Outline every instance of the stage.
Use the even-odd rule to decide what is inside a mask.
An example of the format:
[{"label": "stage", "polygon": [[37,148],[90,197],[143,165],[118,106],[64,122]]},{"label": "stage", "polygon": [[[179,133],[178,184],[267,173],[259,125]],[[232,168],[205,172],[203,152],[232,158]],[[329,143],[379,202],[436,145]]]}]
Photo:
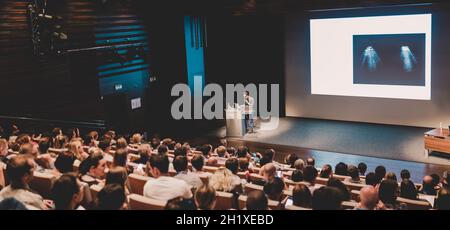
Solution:
[{"label": "stage", "polygon": [[[357,164],[362,161],[368,164],[368,172],[372,170],[379,165],[385,165],[389,170],[398,173],[406,168],[414,172],[413,180],[420,183],[422,175],[433,173],[441,174],[450,168],[450,156],[446,154],[431,153],[427,158],[424,147],[424,133],[432,129],[426,128],[352,122],[290,117],[281,118],[277,130],[262,130],[257,127],[256,133],[247,134],[243,137],[230,137],[226,139],[233,145],[245,144],[250,147],[251,151],[261,151],[266,148],[274,148],[279,153],[276,157],[279,162],[283,157],[292,152],[298,153],[302,157],[313,156],[316,160],[318,166],[325,164],[330,164],[334,166],[338,162],[342,161],[348,164]],[[215,134],[219,137],[225,137],[225,126]]]}]

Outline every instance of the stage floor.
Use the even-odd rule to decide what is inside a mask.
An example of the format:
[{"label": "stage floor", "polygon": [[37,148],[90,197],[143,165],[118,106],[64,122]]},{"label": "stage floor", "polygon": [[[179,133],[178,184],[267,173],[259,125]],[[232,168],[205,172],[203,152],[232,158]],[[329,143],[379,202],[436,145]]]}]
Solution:
[{"label": "stage floor", "polygon": [[232,138],[243,141],[297,147],[315,150],[325,151],[381,158],[434,164],[445,165],[450,165],[450,155],[434,153],[427,157],[425,153],[423,134],[431,129],[425,128],[377,124],[315,119],[284,117],[280,119],[279,125],[276,130],[258,130],[253,134],[248,134],[241,138]]}]

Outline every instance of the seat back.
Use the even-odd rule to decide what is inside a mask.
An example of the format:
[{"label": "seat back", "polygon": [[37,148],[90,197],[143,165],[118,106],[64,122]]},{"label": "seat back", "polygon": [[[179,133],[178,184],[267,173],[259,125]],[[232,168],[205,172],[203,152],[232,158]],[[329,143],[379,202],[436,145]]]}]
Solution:
[{"label": "seat back", "polygon": [[359,184],[355,183],[343,182],[347,187],[350,191],[353,190],[358,190],[358,191],[362,189],[362,188],[366,186],[366,184]]},{"label": "seat back", "polygon": [[44,198],[49,199],[51,196],[51,190],[53,183],[56,179],[56,176],[52,174],[35,171],[33,175],[33,179],[30,183],[30,188],[34,190],[38,193]]},{"label": "seat back", "polygon": [[301,206],[289,205],[284,208],[287,210],[312,210],[312,209],[300,207]]},{"label": "seat back", "polygon": [[251,192],[251,191],[260,190],[258,191],[263,191],[263,186],[258,185],[249,183],[247,184],[245,184],[245,193],[247,194]]},{"label": "seat back", "polygon": [[339,180],[343,181],[348,178],[352,178],[349,176],[345,176],[333,174],[333,178],[339,179]]},{"label": "seat back", "polygon": [[219,169],[218,167],[210,166],[204,166],[203,169],[203,171],[208,172],[213,174]]},{"label": "seat back", "polygon": [[[240,210],[244,210],[246,208],[247,196],[243,195],[240,195],[238,199],[238,205]],[[268,200],[268,207],[273,210],[279,210],[280,208],[280,201]]]},{"label": "seat back", "polygon": [[233,208],[234,199],[233,199],[234,197],[232,193],[216,191],[216,205],[215,209],[218,210],[227,210]]},{"label": "seat back", "polygon": [[405,203],[407,206],[408,210],[427,210],[432,208],[428,201],[417,200],[407,199],[406,198],[398,197],[397,200],[399,202]]},{"label": "seat back", "polygon": [[315,181],[317,184],[323,185],[327,185],[329,179],[327,178],[325,178],[317,177]]},{"label": "seat back", "polygon": [[128,177],[128,179],[130,186],[131,191],[129,192],[134,193],[139,195],[143,195],[143,191],[145,183],[152,178],[149,177],[136,174],[130,174]]},{"label": "seat back", "polygon": [[128,197],[129,202],[129,206],[131,210],[164,210],[165,207],[167,202],[166,201],[162,201],[149,198],[143,196],[138,194],[130,194]]}]

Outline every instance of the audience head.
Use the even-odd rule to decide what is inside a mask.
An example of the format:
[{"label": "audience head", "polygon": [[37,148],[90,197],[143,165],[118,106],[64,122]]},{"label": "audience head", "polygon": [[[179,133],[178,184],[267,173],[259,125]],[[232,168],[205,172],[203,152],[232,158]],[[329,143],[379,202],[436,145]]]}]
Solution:
[{"label": "audience head", "polygon": [[188,169],[188,161],[187,157],[182,155],[179,155],[175,157],[172,163],[174,168],[177,173],[187,171]]},{"label": "audience head", "polygon": [[52,190],[52,198],[54,202],[56,210],[72,210],[76,209],[83,199],[83,190],[81,189],[81,185],[78,181],[75,175],[69,174],[65,174],[60,177],[53,183]]},{"label": "audience head", "polygon": [[385,204],[389,204],[394,205],[396,202],[397,197],[398,193],[398,185],[396,181],[390,179],[386,179],[381,182],[379,188],[379,199]]},{"label": "audience head", "polygon": [[169,170],[169,164],[170,164],[168,156],[166,155],[155,154],[150,157],[149,163],[150,173],[151,173],[153,177],[157,178],[161,176],[162,175],[167,174]]},{"label": "audience head", "polygon": [[360,203],[359,201],[358,207],[361,209],[370,210],[374,210],[376,207],[378,203],[379,198],[378,197],[378,192],[376,188],[372,186],[364,186],[360,191]]},{"label": "audience head", "polygon": [[182,197],[177,197],[167,201],[165,208],[165,210],[196,210],[196,208],[193,200],[191,199],[186,199]]},{"label": "audience head", "polygon": [[119,149],[126,149],[128,146],[128,144],[125,138],[123,137],[122,137],[118,139],[116,143],[116,147],[117,151]]},{"label": "audience head", "polygon": [[238,159],[239,165],[239,171],[244,172],[248,170],[249,166],[249,162],[248,158],[240,158]]},{"label": "audience head", "polygon": [[316,167],[315,166],[315,159],[311,157],[309,157],[308,159],[307,157],[306,164],[308,166]]},{"label": "audience head", "polygon": [[379,183],[385,178],[386,174],[386,168],[383,166],[377,166],[375,170],[375,174],[377,179],[377,183]]},{"label": "audience head", "polygon": [[142,140],[142,138],[141,134],[137,133],[133,134],[133,135],[131,139],[131,143],[136,144],[141,144]]},{"label": "audience head", "polygon": [[358,164],[358,168],[360,175],[365,175],[367,169],[367,165],[364,163],[362,162]]},{"label": "audience head", "polygon": [[436,174],[431,174],[430,176],[433,178],[432,181],[433,186],[438,186],[440,182],[440,176]]},{"label": "audience head", "polygon": [[122,148],[123,149],[117,149],[114,155],[113,160],[113,166],[115,167],[119,166],[124,167],[126,167],[127,161],[127,156],[128,154],[126,149]]},{"label": "audience head", "polygon": [[297,159],[294,163],[294,168],[298,170],[303,170],[305,166],[305,164],[303,160],[301,159]]},{"label": "audience head", "polygon": [[147,162],[151,154],[152,150],[151,146],[148,144],[142,144],[138,147],[138,151],[140,158],[141,162]]},{"label": "audience head", "polygon": [[357,167],[353,165],[349,165],[348,168],[348,174],[352,179],[354,181],[359,181],[360,179],[359,175],[359,171]]},{"label": "audience head", "polygon": [[397,178],[395,173],[393,172],[390,172],[386,173],[385,179],[389,179],[397,181]]},{"label": "audience head", "polygon": [[283,180],[277,177],[274,178],[274,179],[267,182],[265,184],[263,188],[264,191],[267,196],[270,200],[281,201],[282,195],[283,195],[283,191],[285,187]]},{"label": "audience head", "polygon": [[106,161],[101,154],[95,154],[90,156],[83,161],[81,163],[79,169],[81,175],[84,175],[88,174],[93,177],[98,178],[103,178],[105,175],[106,165]]},{"label": "audience head", "polygon": [[205,183],[196,189],[194,197],[195,203],[198,209],[205,210],[213,210],[215,206],[216,202],[216,192],[214,188]]},{"label": "audience head", "polygon": [[295,168],[295,164],[294,166],[296,160],[300,158],[296,155],[298,154],[292,153],[288,155],[285,160],[285,163],[291,166],[291,168]]},{"label": "audience head", "polygon": [[233,147],[227,147],[226,149],[227,153],[231,156],[235,156],[238,157],[236,154],[236,149]]},{"label": "audience head", "polygon": [[274,159],[275,154],[275,150],[273,149],[269,149],[265,150],[263,154],[263,158],[267,159],[269,161],[267,162],[272,162]]},{"label": "audience head", "polygon": [[6,156],[8,153],[8,143],[6,139],[0,138],[0,156]]},{"label": "audience head", "polygon": [[123,186],[118,184],[107,184],[98,194],[98,204],[97,208],[100,210],[121,210],[126,209],[126,198],[125,191]]},{"label": "audience head", "polygon": [[249,153],[249,149],[245,146],[239,146],[236,152],[237,157],[240,158],[247,157],[247,156]]},{"label": "audience head", "polygon": [[246,206],[247,210],[267,210],[268,208],[268,200],[266,196],[263,191],[255,190],[253,191],[251,191],[247,196]]},{"label": "audience head", "polygon": [[400,175],[402,180],[407,179],[409,180],[411,176],[409,171],[405,169],[402,169]]},{"label": "audience head", "polygon": [[297,184],[293,189],[292,193],[293,205],[305,208],[311,208],[312,197],[311,193],[309,189],[306,185],[302,184]]},{"label": "audience head", "polygon": [[214,156],[209,156],[211,157],[207,158],[206,164],[209,166],[211,166],[216,167],[218,164],[218,158]]},{"label": "audience head", "polygon": [[105,184],[117,184],[121,185],[125,187],[126,186],[127,176],[127,171],[125,167],[114,167],[109,170],[106,176],[106,180]]},{"label": "audience head", "polygon": [[332,177],[332,166],[328,164],[324,164],[320,172],[320,177],[323,178],[328,178]]},{"label": "audience head", "polygon": [[366,185],[376,186],[378,183],[377,177],[375,173],[371,172],[366,175],[365,180]]},{"label": "audience head", "polygon": [[168,149],[167,145],[162,144],[158,146],[157,150],[158,154],[167,154],[169,149]]},{"label": "audience head", "polygon": [[227,152],[227,150],[225,146],[218,146],[220,147],[216,148],[216,153],[217,153],[219,157],[225,157]]},{"label": "audience head", "polygon": [[312,184],[314,184],[318,173],[317,169],[311,166],[306,166],[303,171],[304,181],[308,182]]},{"label": "audience head", "polygon": [[192,167],[197,171],[202,171],[203,167],[205,162],[204,163],[204,159],[203,155],[199,154],[195,154],[192,158],[191,161]]},{"label": "audience head", "polygon": [[400,186],[400,197],[416,200],[418,197],[418,192],[413,182],[412,182],[408,179],[403,179]]},{"label": "audience head", "polygon": [[348,168],[346,164],[342,162],[338,163],[335,167],[335,174],[338,175],[347,176],[348,174]]},{"label": "audience head", "polygon": [[12,158],[8,163],[6,170],[6,174],[9,180],[10,184],[13,189],[27,189],[29,184],[33,178],[33,173],[35,168],[35,164],[33,160],[30,156],[26,155],[19,155]]},{"label": "audience head", "polygon": [[109,152],[111,145],[111,139],[105,138],[104,138],[99,142],[98,146],[102,151],[106,153]]},{"label": "audience head", "polygon": [[268,163],[261,168],[263,177],[268,181],[272,179],[276,176],[276,168],[274,164],[272,163]]},{"label": "audience head", "polygon": [[210,176],[209,183],[216,191],[231,192],[235,189],[236,184],[234,184],[233,177],[234,176],[231,171],[226,168],[221,167],[223,168],[219,168],[211,177]]},{"label": "audience head", "polygon": [[65,173],[72,172],[73,170],[73,166],[75,159],[75,158],[72,154],[68,153],[62,153],[61,155],[60,153],[54,163],[56,169],[61,173]]},{"label": "audience head", "polygon": [[332,187],[338,188],[341,192],[342,198],[342,200],[350,200],[350,193],[346,186],[343,182],[338,179],[334,178],[329,178],[328,183],[327,181],[327,186]]},{"label": "audience head", "polygon": [[[40,141],[38,145],[39,152],[42,154],[43,154],[47,153],[50,146],[50,140],[48,138],[44,138],[44,140]],[[0,155],[1,153],[1,146],[0,147]],[[1,142],[0,144],[1,145]]]},{"label": "audience head", "polygon": [[340,190],[334,187],[324,186],[317,189],[315,189],[312,198],[312,209],[315,210],[340,210],[341,208],[342,199],[343,195],[342,195]]},{"label": "audience head", "polygon": [[230,158],[228,158],[225,163],[225,167],[230,170],[233,174],[237,174],[238,173],[239,165],[238,159],[234,157]]},{"label": "audience head", "polygon": [[181,156],[187,156],[188,150],[189,149],[183,146],[180,147],[174,150],[174,157]]},{"label": "audience head", "polygon": [[291,179],[291,180],[295,182],[299,182],[303,180],[304,176],[303,177],[303,172],[299,170],[295,170],[292,172]]}]

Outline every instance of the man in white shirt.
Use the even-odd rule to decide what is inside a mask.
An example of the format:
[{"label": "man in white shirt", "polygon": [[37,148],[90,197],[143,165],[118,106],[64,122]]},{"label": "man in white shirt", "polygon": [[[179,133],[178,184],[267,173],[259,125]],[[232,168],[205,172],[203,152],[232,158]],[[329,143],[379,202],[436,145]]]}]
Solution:
[{"label": "man in white shirt", "polygon": [[151,156],[150,160],[149,171],[156,180],[148,180],[144,186],[144,196],[154,199],[159,200],[166,201],[178,197],[188,198],[192,198],[191,188],[185,181],[174,178],[169,176],[168,172],[170,163],[167,154],[156,154]]}]

